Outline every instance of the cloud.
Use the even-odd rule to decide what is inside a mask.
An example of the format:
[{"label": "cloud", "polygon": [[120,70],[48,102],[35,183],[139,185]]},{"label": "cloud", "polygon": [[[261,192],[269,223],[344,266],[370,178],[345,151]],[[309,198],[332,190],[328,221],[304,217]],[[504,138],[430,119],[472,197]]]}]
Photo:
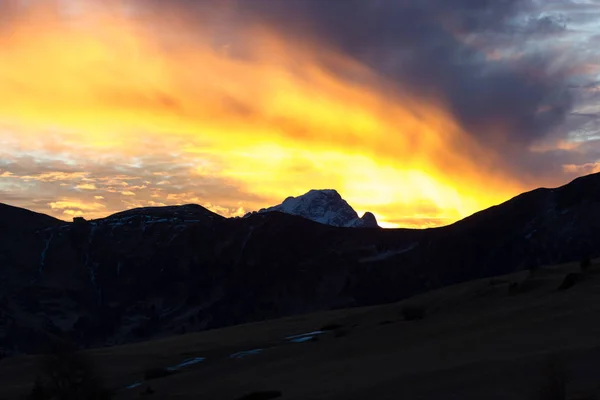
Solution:
[{"label": "cloud", "polygon": [[[0,148],[0,190],[19,203],[59,215],[101,216],[128,207],[196,202],[229,216],[273,204],[313,188],[335,187],[359,211],[373,210],[380,219],[412,226],[448,223],[535,186],[560,184],[597,162],[598,153],[591,141],[597,133],[599,54],[592,45],[598,34],[587,15],[595,15],[597,8],[567,1],[501,0],[346,1],[296,0],[161,1],[153,0],[46,2],[41,9],[14,2],[0,3],[0,30],[10,29],[11,35],[0,35],[4,60],[0,72]],[[51,204],[67,202],[72,207],[52,208]],[[90,204],[103,204],[105,208],[84,208]]]},{"label": "cloud", "polygon": [[[599,28],[583,30],[585,24],[597,20],[592,16],[600,16],[600,5],[595,2],[582,3],[566,1],[540,2],[524,0],[487,1],[473,0],[428,0],[416,2],[382,1],[367,2],[358,0],[344,2],[316,0],[277,2],[267,0],[241,1],[235,3],[239,14],[251,13],[257,20],[300,35],[311,35],[367,65],[378,73],[391,79],[397,87],[408,88],[415,93],[432,93],[444,102],[468,133],[484,146],[495,148],[504,158],[502,168],[511,169],[513,174],[530,174],[530,162],[523,164],[522,160],[537,155],[529,153],[529,146],[558,132],[565,136],[579,121],[567,121],[572,111],[593,103],[592,98],[585,99],[573,90],[572,81],[588,82],[600,73],[599,51],[586,42],[594,40]],[[561,166],[550,159],[538,160],[545,165],[548,174],[543,173],[544,167],[537,168],[534,179],[548,179]]]},{"label": "cloud", "polygon": [[49,203],[50,208],[60,210],[68,210],[73,209],[83,211],[95,211],[106,208],[103,204],[95,203],[90,204],[68,201],[58,201]]},{"label": "cloud", "polygon": [[[128,208],[177,204],[197,203],[228,216],[240,215],[264,204],[264,199],[250,193],[246,193],[229,181],[218,176],[200,175],[194,163],[203,164],[188,156],[179,156],[157,155],[140,157],[133,166],[125,166],[132,161],[127,156],[103,162],[93,162],[95,149],[79,148],[79,156],[71,159],[73,166],[69,167],[62,162],[50,159],[38,158],[36,163],[32,165],[30,156],[13,157],[12,161],[0,167],[0,191],[3,199],[65,219],[76,216],[84,216],[88,218],[98,218]],[[169,185],[160,185],[166,176],[170,179]],[[25,151],[14,147],[13,154]],[[62,171],[44,172],[55,168],[60,168]],[[242,201],[247,208],[241,206]],[[78,172],[83,169],[88,172]]]}]

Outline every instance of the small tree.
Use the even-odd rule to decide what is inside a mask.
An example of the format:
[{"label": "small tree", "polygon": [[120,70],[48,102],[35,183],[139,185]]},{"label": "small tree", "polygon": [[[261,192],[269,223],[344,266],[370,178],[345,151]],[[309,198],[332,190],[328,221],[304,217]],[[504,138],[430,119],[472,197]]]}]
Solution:
[{"label": "small tree", "polygon": [[81,399],[98,400],[104,400],[112,398],[111,393],[102,387],[97,373],[90,357],[79,351],[72,345],[65,343],[56,343],[50,352],[42,356],[39,361],[40,375],[36,381],[29,397],[30,400],[77,400]]},{"label": "small tree", "polygon": [[145,371],[144,376],[144,380],[146,381],[163,378],[171,375],[175,372],[174,371],[164,368],[150,368]]},{"label": "small tree", "polygon": [[569,375],[566,363],[563,359],[557,356],[551,356],[546,359],[542,368],[542,379],[538,388],[538,389],[533,397],[534,400],[566,400],[567,396],[567,384],[569,379]]},{"label": "small tree", "polygon": [[250,393],[239,398],[238,400],[269,400],[278,398],[282,397],[282,392],[280,391],[263,391],[259,392],[256,392]]},{"label": "small tree", "polygon": [[558,290],[565,290],[569,289],[579,282],[585,277],[582,273],[570,273],[565,276],[565,277],[562,283],[561,284],[558,288]]},{"label": "small tree", "polygon": [[49,393],[48,393],[44,387],[44,386],[40,377],[37,377],[34,383],[34,385],[30,394],[27,398],[27,400],[45,400],[51,398]]},{"label": "small tree", "polygon": [[401,311],[403,316],[405,320],[410,321],[416,321],[424,319],[425,315],[425,308],[416,306],[404,306]]},{"label": "small tree", "polygon": [[584,271],[588,270],[591,266],[591,259],[588,257],[584,257],[580,262],[580,267],[582,271]]}]

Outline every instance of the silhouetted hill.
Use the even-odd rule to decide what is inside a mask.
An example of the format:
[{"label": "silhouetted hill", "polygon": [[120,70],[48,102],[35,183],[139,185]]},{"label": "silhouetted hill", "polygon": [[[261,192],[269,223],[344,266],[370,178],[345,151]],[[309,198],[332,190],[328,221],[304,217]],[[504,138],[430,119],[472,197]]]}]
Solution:
[{"label": "silhouetted hill", "polygon": [[63,223],[64,222],[44,214],[38,213],[21,208],[15,207],[5,204],[0,203],[0,233],[5,233],[11,229],[21,229],[28,230],[56,225]]},{"label": "silhouetted hill", "polygon": [[[580,178],[562,188],[534,190],[446,227],[422,230],[353,229],[330,226],[280,212],[257,213],[246,218],[226,219],[195,205],[131,210],[98,220],[68,223],[7,206],[0,208],[1,219],[0,236],[5,239],[0,249],[0,311],[0,346],[10,353],[39,350],[49,335],[65,336],[89,346],[120,343],[322,310],[387,303],[454,283],[527,269],[543,264],[552,264],[600,256],[600,174]],[[11,239],[16,225],[20,233],[17,239]]]},{"label": "silhouetted hill", "polygon": [[[452,285],[391,304],[327,311],[230,327],[87,351],[82,358],[92,362],[101,374],[103,386],[115,392],[115,400],[147,398],[231,400],[235,399],[278,398],[289,400],[322,399],[342,400],[451,399],[471,400],[490,399],[530,400],[552,398],[563,389],[561,399],[590,400],[598,398],[597,366],[600,359],[599,333],[600,297],[600,260],[595,259],[583,273],[578,262],[541,267],[534,272],[525,271]],[[0,360],[0,399],[19,399],[32,392],[33,383],[40,374],[39,361],[47,359],[27,356]],[[572,276],[577,276],[574,286],[559,291]]]},{"label": "silhouetted hill", "polygon": [[119,219],[123,220],[132,217],[146,217],[168,219],[177,222],[176,220],[189,221],[197,221],[206,218],[213,218],[222,219],[223,217],[199,205],[193,204],[186,205],[178,206],[154,207],[137,208],[113,214],[105,219],[114,220]]}]

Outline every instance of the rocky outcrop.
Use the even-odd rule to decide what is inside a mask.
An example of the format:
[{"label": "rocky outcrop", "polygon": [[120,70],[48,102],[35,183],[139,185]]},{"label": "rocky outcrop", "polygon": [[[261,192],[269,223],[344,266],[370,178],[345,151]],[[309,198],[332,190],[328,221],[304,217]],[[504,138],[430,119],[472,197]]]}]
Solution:
[{"label": "rocky outcrop", "polygon": [[366,212],[360,219],[360,224],[359,222],[358,227],[369,228],[378,228],[379,226],[376,219],[375,215],[370,212]]},{"label": "rocky outcrop", "polygon": [[[305,218],[322,224],[340,227],[347,227],[360,228],[367,227],[371,228],[378,227],[376,217],[371,213],[366,213],[361,219],[356,212],[340,195],[337,191],[330,189],[312,190],[303,195],[296,197],[289,197],[284,200],[282,204],[259,210],[258,213],[264,213],[276,211]],[[247,216],[255,214],[254,212],[246,215]]]}]

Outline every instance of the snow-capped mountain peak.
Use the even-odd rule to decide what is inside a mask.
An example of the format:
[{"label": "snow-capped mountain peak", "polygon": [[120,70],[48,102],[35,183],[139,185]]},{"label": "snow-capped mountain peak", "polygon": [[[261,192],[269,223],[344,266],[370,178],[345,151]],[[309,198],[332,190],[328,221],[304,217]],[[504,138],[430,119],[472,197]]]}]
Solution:
[{"label": "snow-capped mountain peak", "polygon": [[356,212],[340,195],[336,190],[330,189],[323,189],[321,190],[311,190],[305,194],[297,197],[288,197],[281,204],[271,207],[259,210],[258,213],[277,211],[306,218],[323,224],[341,227],[378,227],[375,216],[368,212],[361,219]]}]

